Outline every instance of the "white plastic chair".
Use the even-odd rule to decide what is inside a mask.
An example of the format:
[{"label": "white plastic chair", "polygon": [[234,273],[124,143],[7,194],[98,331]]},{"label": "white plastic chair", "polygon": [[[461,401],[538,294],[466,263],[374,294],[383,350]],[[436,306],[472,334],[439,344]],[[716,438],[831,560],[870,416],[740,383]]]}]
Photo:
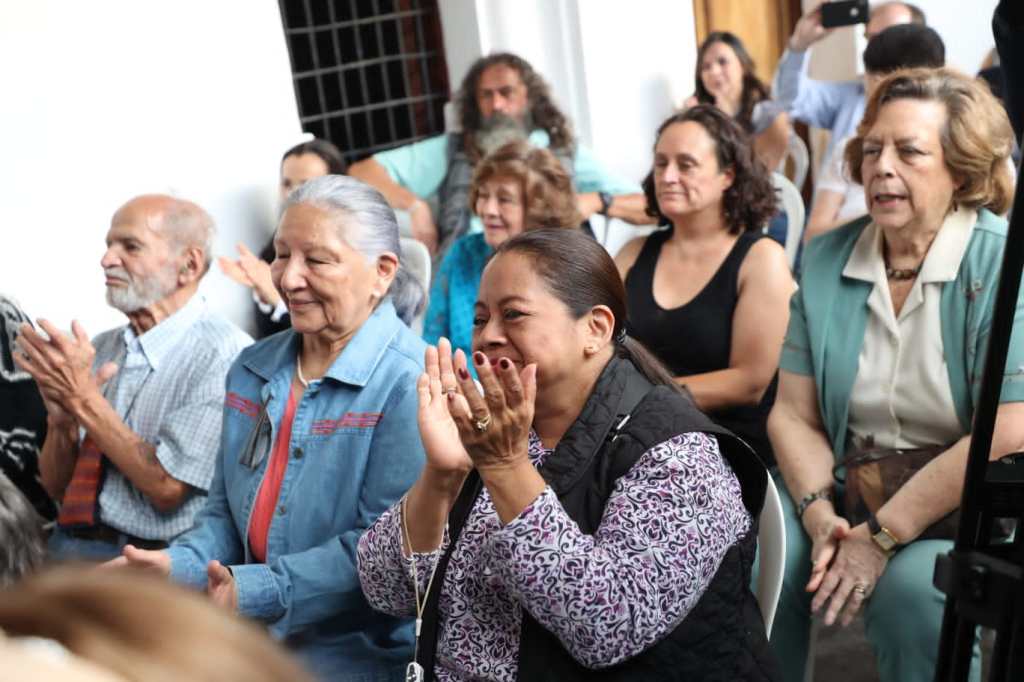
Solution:
[{"label": "white plastic chair", "polygon": [[786,535],[782,504],[772,476],[768,473],[766,494],[763,508],[760,515],[758,541],[758,574],[755,594],[763,616],[767,635],[770,636],[783,581],[786,555]]},{"label": "white plastic chair", "polygon": [[808,172],[810,161],[810,156],[806,143],[795,133],[790,133],[786,151],[776,171],[785,174],[787,160],[792,160],[793,166],[793,174],[792,181],[797,188],[802,188]]},{"label": "white plastic chair", "polygon": [[[432,266],[430,254],[425,245],[413,238],[403,236],[399,238],[402,255],[403,264],[409,271],[422,285],[425,294],[429,293]],[[425,313],[425,308],[410,324],[411,330],[421,335]]]},{"label": "white plastic chair", "polygon": [[774,186],[780,195],[780,202],[787,217],[787,228],[785,248],[787,259],[792,269],[796,260],[805,227],[805,219],[806,211],[801,194],[795,185],[781,173],[775,172],[772,176]]}]

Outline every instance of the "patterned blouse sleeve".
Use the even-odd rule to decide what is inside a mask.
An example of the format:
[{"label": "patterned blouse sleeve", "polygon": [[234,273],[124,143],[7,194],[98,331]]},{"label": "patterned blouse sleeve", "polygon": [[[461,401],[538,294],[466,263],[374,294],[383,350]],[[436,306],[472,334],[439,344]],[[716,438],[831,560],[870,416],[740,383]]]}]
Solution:
[{"label": "patterned blouse sleeve", "polygon": [[752,528],[752,521],[743,504],[738,480],[720,453],[716,439],[703,433],[686,433],[654,446],[616,483],[596,533],[585,535],[569,517],[549,487],[515,519],[491,537],[483,558],[502,584],[541,624],[556,635],[575,659],[589,668],[606,667],[635,656],[677,627],[700,599],[727,551]]},{"label": "patterned blouse sleeve", "polygon": [[371,527],[359,538],[357,554],[360,583],[369,604],[375,609],[395,616],[402,617],[415,616],[414,575],[417,581],[420,598],[424,597],[431,570],[447,546],[449,540],[446,529],[441,545],[434,551],[406,556],[402,547],[401,512],[399,502],[383,513]]}]

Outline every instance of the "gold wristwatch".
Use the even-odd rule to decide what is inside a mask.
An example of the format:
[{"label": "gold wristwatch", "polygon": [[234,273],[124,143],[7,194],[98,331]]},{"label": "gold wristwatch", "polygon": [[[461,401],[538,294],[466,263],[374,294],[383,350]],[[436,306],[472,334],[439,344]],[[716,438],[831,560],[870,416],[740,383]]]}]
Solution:
[{"label": "gold wristwatch", "polygon": [[867,523],[873,540],[887,557],[891,557],[901,544],[898,538],[890,531],[886,527],[882,527],[873,513],[869,517]]}]

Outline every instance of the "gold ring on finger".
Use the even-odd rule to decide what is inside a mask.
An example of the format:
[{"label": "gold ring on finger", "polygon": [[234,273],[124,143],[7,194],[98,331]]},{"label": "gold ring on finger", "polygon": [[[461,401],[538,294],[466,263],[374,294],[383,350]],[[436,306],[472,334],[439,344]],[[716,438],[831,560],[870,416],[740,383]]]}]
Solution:
[{"label": "gold ring on finger", "polygon": [[491,414],[487,414],[483,417],[475,420],[474,425],[477,431],[481,433],[485,432],[489,426],[491,422]]},{"label": "gold ring on finger", "polygon": [[865,586],[861,584],[855,584],[852,589],[852,591],[857,593],[862,596],[866,596],[867,591]]}]

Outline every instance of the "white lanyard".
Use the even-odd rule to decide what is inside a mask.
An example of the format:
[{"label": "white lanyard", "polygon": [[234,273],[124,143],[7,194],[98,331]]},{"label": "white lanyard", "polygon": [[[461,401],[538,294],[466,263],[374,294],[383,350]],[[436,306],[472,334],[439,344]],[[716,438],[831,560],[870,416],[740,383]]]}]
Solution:
[{"label": "white lanyard", "polygon": [[[432,586],[441,557],[440,551],[435,559],[426,588],[422,603],[419,596],[418,585],[418,574],[417,565],[409,534],[405,509],[408,495],[406,494],[400,502],[400,511],[402,522],[404,544],[407,548],[412,564],[412,575],[416,610],[414,652],[413,661],[408,664],[406,671],[406,682],[422,682],[425,676],[424,669],[417,661],[423,614]],[[447,534],[447,522],[444,533]]]}]

